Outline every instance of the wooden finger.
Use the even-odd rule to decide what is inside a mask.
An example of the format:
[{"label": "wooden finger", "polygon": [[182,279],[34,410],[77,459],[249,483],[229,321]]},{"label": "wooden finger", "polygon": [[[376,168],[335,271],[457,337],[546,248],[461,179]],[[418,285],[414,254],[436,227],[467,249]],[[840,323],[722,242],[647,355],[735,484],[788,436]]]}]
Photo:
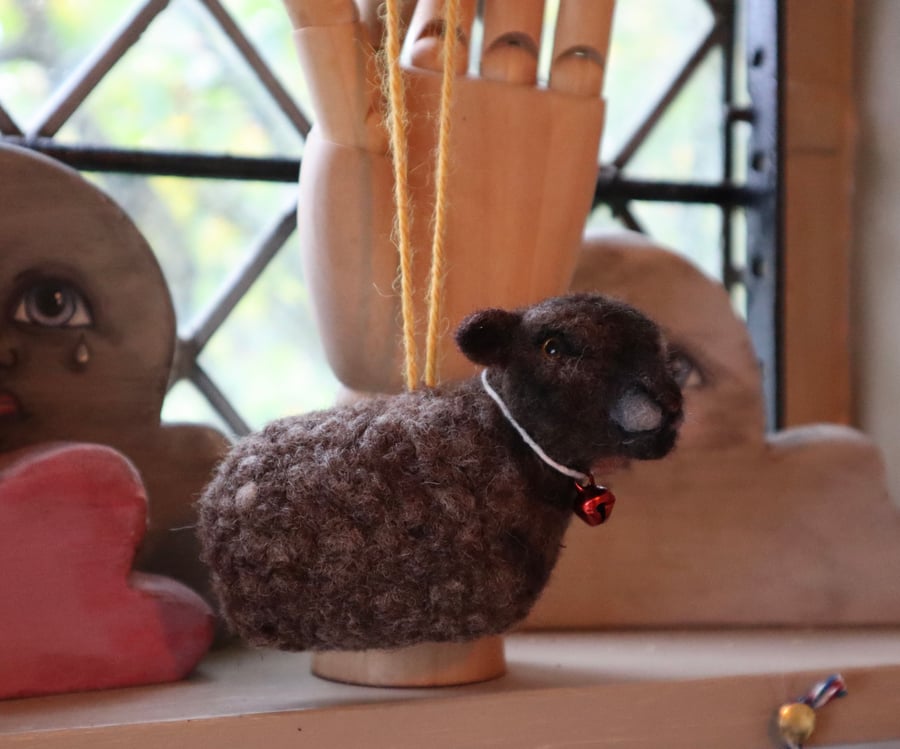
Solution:
[{"label": "wooden finger", "polygon": [[370,41],[368,28],[360,21],[357,7],[352,0],[285,0],[285,4],[295,28],[294,37],[297,53],[308,87],[317,126],[325,138],[336,143],[381,152],[386,149],[386,137],[381,124],[379,88],[374,50]]},{"label": "wooden finger", "polygon": [[566,93],[588,97],[599,96],[602,88],[614,8],[614,0],[561,0],[556,32],[549,84],[551,88]]},{"label": "wooden finger", "polygon": [[[439,72],[443,67],[444,5],[446,0],[421,0],[417,4],[411,20],[404,48],[404,58],[411,66]],[[475,12],[476,0],[460,0],[460,20],[456,32],[461,48],[456,56],[456,72],[461,75],[466,73],[468,65],[468,52]]]},{"label": "wooden finger", "polygon": [[540,42],[544,11],[544,0],[486,0],[484,14],[484,37],[480,73],[483,78],[517,84],[532,85],[536,82]]}]

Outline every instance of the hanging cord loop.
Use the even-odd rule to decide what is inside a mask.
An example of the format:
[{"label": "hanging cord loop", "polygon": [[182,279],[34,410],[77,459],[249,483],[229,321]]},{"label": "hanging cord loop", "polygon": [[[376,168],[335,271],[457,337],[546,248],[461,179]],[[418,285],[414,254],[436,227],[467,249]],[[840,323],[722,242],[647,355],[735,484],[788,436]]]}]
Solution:
[{"label": "hanging cord loop", "polygon": [[438,383],[438,354],[444,282],[446,220],[448,199],[447,188],[449,164],[451,122],[451,105],[456,74],[456,63],[459,47],[458,31],[461,0],[446,0],[444,30],[442,82],[439,125],[435,172],[435,198],[433,218],[433,235],[428,303],[428,325],[426,343],[425,384],[432,387]]},{"label": "hanging cord loop", "polygon": [[[411,246],[411,229],[412,209],[409,191],[408,168],[408,116],[400,60],[401,39],[399,0],[386,0],[385,26],[386,30],[385,50],[387,74],[386,94],[389,104],[388,124],[394,175],[395,222],[394,233],[398,251],[403,327],[404,367],[407,390],[415,389],[419,380],[413,281],[413,250]],[[435,157],[435,200],[432,220],[433,232],[428,297],[428,313],[426,339],[425,384],[431,387],[438,383],[438,355],[445,270],[445,240],[451,121],[451,106],[459,42],[457,34],[460,14],[460,0],[446,0],[444,19],[442,77],[437,151]]]},{"label": "hanging cord loop", "polygon": [[406,385],[408,390],[414,390],[418,377],[418,369],[415,336],[414,304],[412,281],[411,214],[408,175],[408,119],[403,78],[400,65],[401,31],[400,0],[387,0],[385,4],[385,35],[386,97],[389,103],[387,117],[394,176],[394,198],[395,206],[394,239],[398,249],[403,327],[403,337]]}]

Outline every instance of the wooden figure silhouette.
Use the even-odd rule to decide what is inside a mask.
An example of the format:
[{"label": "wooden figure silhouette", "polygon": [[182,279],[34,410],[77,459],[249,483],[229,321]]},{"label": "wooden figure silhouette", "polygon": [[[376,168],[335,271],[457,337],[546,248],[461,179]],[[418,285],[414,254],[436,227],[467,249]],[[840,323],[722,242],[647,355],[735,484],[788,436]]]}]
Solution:
[{"label": "wooden figure silhouette", "polygon": [[532,627],[657,627],[742,625],[867,625],[900,623],[900,513],[888,497],[882,459],[875,445],[862,432],[826,423],[765,434],[760,374],[745,325],[733,312],[726,291],[684,259],[635,235],[588,239],[575,276],[573,291],[595,290],[621,298],[660,321],[671,343],[683,351],[685,418],[678,447],[667,460],[596,475],[617,492],[617,524],[602,538],[572,526],[554,576],[527,623]]}]

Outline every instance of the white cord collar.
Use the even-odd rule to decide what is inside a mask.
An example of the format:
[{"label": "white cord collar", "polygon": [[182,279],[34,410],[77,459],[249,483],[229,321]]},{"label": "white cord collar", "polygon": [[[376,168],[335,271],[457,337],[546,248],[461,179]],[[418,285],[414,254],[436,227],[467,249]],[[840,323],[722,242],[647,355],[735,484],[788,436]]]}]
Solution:
[{"label": "white cord collar", "polygon": [[542,461],[559,472],[574,479],[583,486],[594,483],[590,474],[586,474],[563,465],[551,459],[515,419],[507,406],[500,396],[489,383],[487,377],[487,369],[483,369],[481,375],[481,381],[486,392],[496,403],[507,420],[516,430],[527,444]]}]

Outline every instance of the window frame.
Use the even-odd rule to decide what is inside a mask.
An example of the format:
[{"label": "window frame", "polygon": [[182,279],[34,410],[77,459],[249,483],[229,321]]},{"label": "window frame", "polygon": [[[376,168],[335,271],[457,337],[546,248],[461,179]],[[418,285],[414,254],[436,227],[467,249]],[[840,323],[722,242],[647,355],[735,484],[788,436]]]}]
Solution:
[{"label": "window frame", "polygon": [[850,340],[852,201],[855,161],[856,115],[853,86],[855,0],[792,0],[785,2],[785,10],[784,241],[788,251],[784,253],[782,334],[784,355],[783,376],[784,425],[794,425],[817,422],[852,423],[851,348]]}]

